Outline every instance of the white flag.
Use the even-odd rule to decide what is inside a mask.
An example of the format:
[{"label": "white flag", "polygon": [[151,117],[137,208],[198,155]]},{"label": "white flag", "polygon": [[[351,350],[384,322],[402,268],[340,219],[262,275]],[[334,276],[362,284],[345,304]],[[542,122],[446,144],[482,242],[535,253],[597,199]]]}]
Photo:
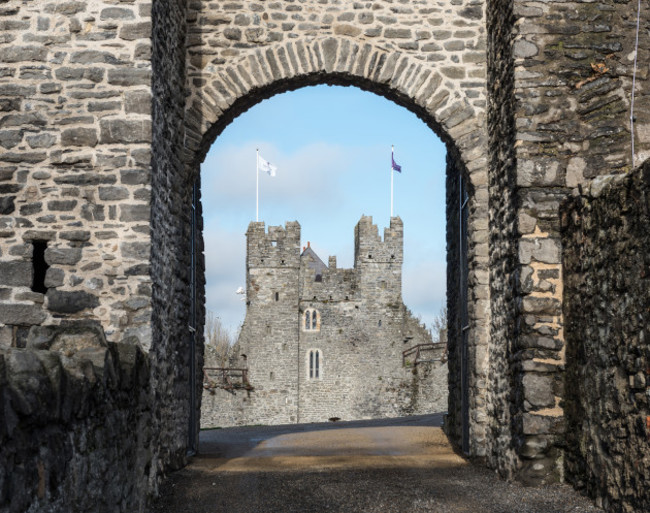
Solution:
[{"label": "white flag", "polygon": [[272,177],[274,177],[276,173],[277,167],[273,165],[269,162],[261,157],[259,157],[259,169],[266,172]]}]

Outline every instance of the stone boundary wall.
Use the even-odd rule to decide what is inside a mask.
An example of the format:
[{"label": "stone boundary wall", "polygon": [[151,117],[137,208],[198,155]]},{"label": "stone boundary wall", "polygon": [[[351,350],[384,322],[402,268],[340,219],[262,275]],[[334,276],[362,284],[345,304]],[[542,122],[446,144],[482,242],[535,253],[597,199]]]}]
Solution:
[{"label": "stone boundary wall", "polygon": [[101,327],[94,323],[76,323],[58,327],[32,327],[26,339],[26,348],[7,347],[7,336],[0,341],[0,487],[0,511],[8,513],[55,511],[106,513],[118,511],[143,512],[151,478],[159,471],[151,466],[154,437],[151,427],[150,369],[146,355],[135,345],[106,342]]},{"label": "stone boundary wall", "polygon": [[650,236],[650,161],[641,167],[628,176],[612,176],[596,179],[585,193],[567,201],[562,208],[562,230],[564,269],[564,306],[567,359],[565,386],[566,438],[566,479],[592,496],[609,512],[649,511],[650,454],[648,448],[650,437]]},{"label": "stone boundary wall", "polygon": [[[414,368],[410,367],[403,369],[402,376],[384,376],[380,386],[376,386],[372,393],[367,393],[363,405],[352,405],[352,409],[342,403],[339,409],[332,409],[332,416],[337,416],[344,420],[354,420],[372,418],[386,418],[425,414],[447,411],[447,365],[439,363],[420,363]],[[237,390],[229,391],[219,388],[203,391],[201,418],[201,429],[210,428],[248,425],[265,423],[259,408],[255,407],[255,391]],[[366,408],[367,415],[354,415],[360,407]],[[317,422],[326,422],[328,417],[317,419]]]}]

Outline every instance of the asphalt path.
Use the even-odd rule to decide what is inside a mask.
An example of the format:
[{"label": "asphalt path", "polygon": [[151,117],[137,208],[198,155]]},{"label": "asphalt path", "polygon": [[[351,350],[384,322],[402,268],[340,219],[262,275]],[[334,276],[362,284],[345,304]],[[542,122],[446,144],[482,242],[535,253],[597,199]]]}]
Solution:
[{"label": "asphalt path", "polygon": [[199,453],[186,468],[171,475],[161,487],[161,495],[152,506],[152,513],[208,513],[361,512],[512,513],[592,513],[602,512],[568,486],[559,484],[538,488],[530,488],[501,480],[493,472],[468,462],[453,451],[441,429],[442,414],[393,419],[276,426],[255,426],[201,431]]}]

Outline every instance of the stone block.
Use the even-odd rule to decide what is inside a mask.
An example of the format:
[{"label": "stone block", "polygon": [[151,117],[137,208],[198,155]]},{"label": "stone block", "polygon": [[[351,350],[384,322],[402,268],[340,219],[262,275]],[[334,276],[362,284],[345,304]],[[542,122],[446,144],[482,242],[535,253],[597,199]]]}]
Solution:
[{"label": "stone block", "polygon": [[392,39],[403,39],[412,37],[412,33],[410,29],[394,28],[386,28],[384,31],[384,37]]},{"label": "stone block", "polygon": [[10,149],[22,142],[23,136],[23,130],[0,130],[0,146],[6,149]]},{"label": "stone block", "polygon": [[62,269],[54,267],[49,267],[46,272],[44,283],[45,288],[60,287],[64,282],[65,273]]},{"label": "stone block", "polygon": [[50,211],[55,211],[68,212],[74,210],[77,204],[77,200],[52,200],[47,203],[47,206]]},{"label": "stone block", "polygon": [[25,138],[30,147],[34,149],[49,148],[53,146],[56,142],[57,138],[53,134],[47,133],[42,133],[34,135],[30,135]]},{"label": "stone block", "polygon": [[96,130],[91,128],[72,128],[61,131],[61,145],[66,146],[92,147],[96,146],[98,139]]},{"label": "stone block", "polygon": [[104,119],[100,120],[100,142],[103,144],[112,144],[117,143],[122,144],[151,142],[151,122],[147,120]]},{"label": "stone block", "polygon": [[45,261],[50,265],[74,265],[80,261],[82,254],[82,248],[60,248],[48,247],[45,251]]},{"label": "stone block", "polygon": [[134,205],[120,205],[120,221],[126,222],[145,221],[149,221],[151,213],[151,207],[147,204]]},{"label": "stone block", "polygon": [[0,49],[0,62],[12,63],[21,62],[44,62],[47,58],[48,52],[48,48],[43,46],[28,46],[10,45],[10,46]]},{"label": "stone block", "polygon": [[523,264],[529,264],[534,261],[550,264],[559,264],[561,258],[560,245],[560,241],[552,238],[525,238],[520,241],[519,246],[519,261]]},{"label": "stone block", "polygon": [[550,408],[555,406],[555,398],[553,392],[553,376],[549,374],[541,374],[528,372],[523,375],[522,382],[524,395],[524,399],[534,408]]},{"label": "stone block", "polygon": [[12,214],[15,210],[15,196],[0,196],[0,215],[8,215]]},{"label": "stone block", "polygon": [[129,196],[129,189],[125,187],[115,186],[111,187],[99,187],[98,190],[99,199],[103,201],[117,201],[127,199]]},{"label": "stone block", "polygon": [[127,91],[125,97],[125,109],[127,114],[151,114],[151,94],[147,91]]},{"label": "stone block", "polygon": [[66,231],[59,234],[62,239],[67,240],[79,242],[87,242],[90,238],[90,231],[86,230],[69,230],[71,231]]},{"label": "stone block", "polygon": [[112,85],[124,86],[128,87],[133,86],[147,86],[151,85],[151,70],[146,68],[142,69],[138,68],[119,68],[108,71],[108,83]]},{"label": "stone block", "polygon": [[130,258],[140,260],[148,260],[150,256],[151,246],[150,242],[123,242],[120,247],[123,258]]},{"label": "stone block", "polygon": [[130,20],[135,19],[135,15],[132,9],[128,8],[114,7],[108,7],[101,10],[100,17],[101,20]]},{"label": "stone block", "polygon": [[10,325],[27,326],[40,324],[46,319],[47,315],[41,305],[14,303],[9,304],[5,303],[0,303],[0,323]]},{"label": "stone block", "polygon": [[119,35],[120,38],[126,40],[131,41],[139,39],[145,39],[151,37],[152,33],[152,27],[151,22],[142,22],[140,23],[124,24],[120,30]]},{"label": "stone block", "polygon": [[61,291],[53,289],[49,289],[46,294],[48,310],[59,313],[76,313],[88,309],[96,308],[99,304],[98,296],[82,291]]},{"label": "stone block", "polygon": [[19,261],[8,261],[10,262],[0,261],[0,285],[19,287],[29,287],[32,285],[33,277],[33,268],[31,262]]}]

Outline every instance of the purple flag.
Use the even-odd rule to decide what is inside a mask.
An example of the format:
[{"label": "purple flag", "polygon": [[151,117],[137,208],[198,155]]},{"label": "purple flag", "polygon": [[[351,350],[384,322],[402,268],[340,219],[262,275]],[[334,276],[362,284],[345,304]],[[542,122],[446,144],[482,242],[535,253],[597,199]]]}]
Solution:
[{"label": "purple flag", "polygon": [[396,163],[392,154],[391,153],[392,167],[393,170],[401,173],[401,166]]}]

